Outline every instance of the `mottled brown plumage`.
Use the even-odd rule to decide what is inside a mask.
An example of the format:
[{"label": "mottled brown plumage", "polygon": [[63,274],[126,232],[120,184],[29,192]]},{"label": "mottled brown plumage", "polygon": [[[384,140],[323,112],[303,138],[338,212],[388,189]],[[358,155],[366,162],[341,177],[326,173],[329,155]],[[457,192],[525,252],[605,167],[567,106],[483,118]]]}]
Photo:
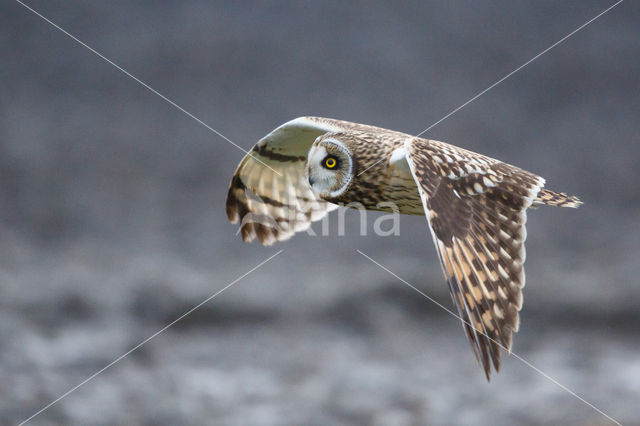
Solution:
[{"label": "mottled brown plumage", "polygon": [[[232,180],[227,200],[227,215],[233,223],[240,222],[243,241],[257,240],[266,245],[290,238],[294,233],[308,228],[310,224],[341,204],[374,210],[395,211],[406,214],[426,215],[439,258],[452,298],[472,347],[488,378],[492,367],[499,369],[502,348],[509,352],[512,345],[512,334],[518,331],[524,278],[526,208],[543,204],[577,208],[581,203],[577,198],[543,189],[545,181],[539,176],[491,158],[441,142],[419,138],[377,127],[324,118],[302,117],[284,124],[263,138],[241,162]],[[335,158],[335,169],[330,169],[322,162],[329,157]]]}]

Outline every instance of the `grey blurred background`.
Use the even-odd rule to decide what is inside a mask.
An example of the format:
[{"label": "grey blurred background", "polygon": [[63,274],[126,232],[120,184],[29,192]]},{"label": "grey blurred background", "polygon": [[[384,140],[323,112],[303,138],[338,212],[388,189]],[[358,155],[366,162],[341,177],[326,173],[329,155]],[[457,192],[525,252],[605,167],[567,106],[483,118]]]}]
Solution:
[{"label": "grey blurred background", "polygon": [[[0,424],[20,422],[278,250],[285,252],[34,419],[31,424],[591,424],[611,424],[607,419],[511,355],[487,384],[457,320],[357,253],[358,248],[446,306],[452,306],[423,217],[402,217],[400,237],[359,236],[357,211],[347,214],[347,236],[338,238],[334,213],[331,236],[313,238],[304,234],[271,248],[242,243],[223,212],[228,182],[243,153],[13,1],[0,4]],[[246,149],[275,126],[300,115],[329,116],[416,134],[613,3],[604,1],[526,2],[520,1],[378,2],[93,2],[32,0],[27,3]],[[513,351],[624,424],[637,424],[640,395],[640,163],[640,6],[627,1],[424,135],[502,159],[545,176],[550,188],[579,195],[586,204],[578,210],[545,208],[529,213],[525,302]]]}]

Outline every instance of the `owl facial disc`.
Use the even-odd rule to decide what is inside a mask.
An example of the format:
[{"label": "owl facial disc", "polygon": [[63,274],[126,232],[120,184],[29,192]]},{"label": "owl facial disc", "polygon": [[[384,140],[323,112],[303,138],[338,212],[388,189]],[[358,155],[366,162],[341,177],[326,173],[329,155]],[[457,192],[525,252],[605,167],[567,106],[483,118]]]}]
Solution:
[{"label": "owl facial disc", "polygon": [[314,143],[309,151],[307,165],[307,176],[309,184],[314,192],[320,197],[327,200],[338,197],[348,188],[353,176],[353,162],[351,154],[349,150],[345,144],[334,137],[328,137],[325,135],[318,138]]}]

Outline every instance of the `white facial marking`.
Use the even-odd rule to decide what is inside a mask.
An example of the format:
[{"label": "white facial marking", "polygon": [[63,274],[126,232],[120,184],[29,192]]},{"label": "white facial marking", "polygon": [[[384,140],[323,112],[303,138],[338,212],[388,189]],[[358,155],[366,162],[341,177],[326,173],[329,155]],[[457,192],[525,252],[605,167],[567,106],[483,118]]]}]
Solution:
[{"label": "white facial marking", "polygon": [[[313,191],[322,196],[337,197],[343,192],[352,179],[352,161],[348,150],[344,144],[336,139],[330,138],[324,140],[318,144],[314,144],[308,155],[308,166],[307,170],[309,182]],[[330,153],[326,147],[329,144],[335,145],[341,152],[335,156],[339,159],[340,168],[329,169],[324,166],[323,162]],[[335,150],[331,149],[331,153],[335,153]],[[338,181],[340,180],[346,180],[346,182]],[[345,175],[348,179],[343,179]]]},{"label": "white facial marking", "polygon": [[312,187],[313,190],[319,193],[325,192],[334,185],[335,178],[334,173],[321,166],[322,161],[328,154],[324,146],[316,146],[309,154],[308,162],[311,166],[309,170],[309,183],[313,182]]}]

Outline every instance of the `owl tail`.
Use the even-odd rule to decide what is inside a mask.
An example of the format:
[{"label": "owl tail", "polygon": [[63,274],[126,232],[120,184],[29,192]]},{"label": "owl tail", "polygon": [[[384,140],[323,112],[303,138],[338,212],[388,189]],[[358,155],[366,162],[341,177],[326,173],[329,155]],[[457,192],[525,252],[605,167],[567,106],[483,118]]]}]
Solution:
[{"label": "owl tail", "polygon": [[537,207],[541,205],[545,205],[565,207],[576,208],[583,204],[576,196],[570,196],[564,193],[560,193],[549,190],[543,188],[538,192],[537,197],[534,201],[533,207]]}]

